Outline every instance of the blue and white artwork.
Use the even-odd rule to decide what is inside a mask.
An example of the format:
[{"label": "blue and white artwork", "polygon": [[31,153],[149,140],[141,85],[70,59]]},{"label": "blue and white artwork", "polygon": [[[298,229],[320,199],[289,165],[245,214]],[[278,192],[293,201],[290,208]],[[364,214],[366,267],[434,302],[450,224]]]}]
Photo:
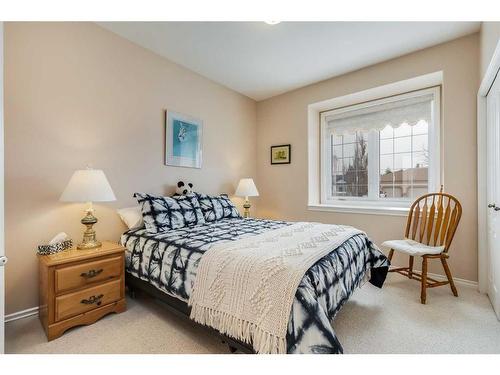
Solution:
[{"label": "blue and white artwork", "polygon": [[166,146],[165,161],[166,165],[184,167],[201,168],[202,142],[202,121],[189,116],[167,110],[166,119]]}]

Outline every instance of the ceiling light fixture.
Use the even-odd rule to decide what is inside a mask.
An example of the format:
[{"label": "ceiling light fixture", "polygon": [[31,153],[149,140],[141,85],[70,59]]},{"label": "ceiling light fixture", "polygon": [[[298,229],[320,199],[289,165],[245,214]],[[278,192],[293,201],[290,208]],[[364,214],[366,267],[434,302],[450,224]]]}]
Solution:
[{"label": "ceiling light fixture", "polygon": [[266,24],[271,25],[275,25],[280,23],[282,21],[264,21]]}]

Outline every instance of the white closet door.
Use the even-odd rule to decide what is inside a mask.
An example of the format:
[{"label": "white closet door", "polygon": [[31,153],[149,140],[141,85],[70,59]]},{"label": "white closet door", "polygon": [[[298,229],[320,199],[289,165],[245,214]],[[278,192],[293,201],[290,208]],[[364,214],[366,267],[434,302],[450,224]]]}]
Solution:
[{"label": "white closet door", "polygon": [[500,320],[500,78],[497,76],[487,96],[487,188],[488,210],[487,217],[489,269],[488,294],[498,319]]}]

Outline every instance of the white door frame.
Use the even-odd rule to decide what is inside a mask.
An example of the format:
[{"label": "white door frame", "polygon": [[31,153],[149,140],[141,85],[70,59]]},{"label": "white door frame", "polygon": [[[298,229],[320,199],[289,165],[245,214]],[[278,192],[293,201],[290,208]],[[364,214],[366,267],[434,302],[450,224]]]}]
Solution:
[{"label": "white door frame", "polygon": [[480,86],[477,97],[477,180],[478,202],[478,285],[480,293],[486,293],[488,289],[488,263],[487,240],[487,186],[486,161],[487,155],[486,128],[487,120],[486,97],[500,69],[500,40],[499,38],[496,48]]}]

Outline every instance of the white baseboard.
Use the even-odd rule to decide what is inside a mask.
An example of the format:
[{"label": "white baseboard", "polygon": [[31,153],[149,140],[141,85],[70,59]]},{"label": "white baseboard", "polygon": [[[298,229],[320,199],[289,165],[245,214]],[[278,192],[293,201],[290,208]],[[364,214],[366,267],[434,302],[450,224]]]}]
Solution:
[{"label": "white baseboard", "polygon": [[[475,287],[477,288],[478,286],[478,282],[459,278],[453,277],[453,281],[457,284]],[[436,274],[432,273],[428,273],[428,276],[435,279],[439,281],[446,281],[447,277],[444,275]]]},{"label": "white baseboard", "polygon": [[37,306],[31,308],[16,312],[5,316],[5,323],[13,321],[31,316],[36,315],[37,315],[39,311],[39,307]]},{"label": "white baseboard", "polygon": [[[453,279],[456,284],[473,287],[478,287],[478,282],[459,278],[453,277]],[[446,281],[447,277],[444,275],[437,274],[428,272],[428,276],[439,281]],[[419,272],[418,270],[415,271]]]}]

